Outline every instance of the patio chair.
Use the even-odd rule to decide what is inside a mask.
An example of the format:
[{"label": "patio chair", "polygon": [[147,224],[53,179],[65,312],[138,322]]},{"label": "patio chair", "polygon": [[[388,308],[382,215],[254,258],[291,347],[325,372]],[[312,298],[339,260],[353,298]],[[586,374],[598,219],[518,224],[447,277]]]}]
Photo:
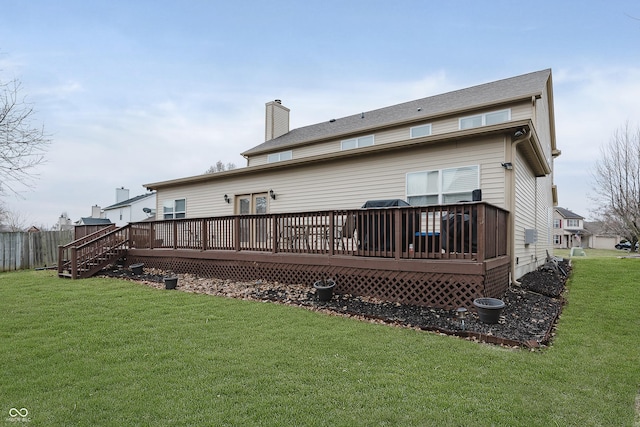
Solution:
[{"label": "patio chair", "polygon": [[278,226],[278,239],[280,244],[283,248],[296,249],[302,249],[304,248],[309,249],[309,227],[303,225],[291,224],[287,223],[284,219],[280,219]]},{"label": "patio chair", "polygon": [[348,215],[345,219],[342,226],[337,226],[335,231],[334,238],[337,242],[337,246],[343,250],[347,250],[349,239],[353,239],[352,240],[351,248],[357,247],[356,220],[355,215]]}]

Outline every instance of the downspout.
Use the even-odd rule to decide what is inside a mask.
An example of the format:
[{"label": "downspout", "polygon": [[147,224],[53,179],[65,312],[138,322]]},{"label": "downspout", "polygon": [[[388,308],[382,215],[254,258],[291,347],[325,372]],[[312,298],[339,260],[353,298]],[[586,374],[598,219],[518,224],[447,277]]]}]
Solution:
[{"label": "downspout", "polygon": [[531,137],[532,133],[530,128],[528,125],[524,134],[516,137],[511,143],[511,148],[507,162],[510,162],[512,166],[511,175],[509,201],[511,208],[509,235],[509,242],[511,257],[510,261],[511,265],[510,280],[512,284],[519,286],[522,285],[514,277],[516,267],[515,252],[515,222],[516,200],[516,169],[515,154],[517,150],[517,146],[526,141]]}]

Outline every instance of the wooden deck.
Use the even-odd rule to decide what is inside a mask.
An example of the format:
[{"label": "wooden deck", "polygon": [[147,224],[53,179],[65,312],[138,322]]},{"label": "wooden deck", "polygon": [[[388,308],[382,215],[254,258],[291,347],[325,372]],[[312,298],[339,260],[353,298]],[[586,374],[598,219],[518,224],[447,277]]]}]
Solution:
[{"label": "wooden deck", "polygon": [[[323,277],[333,278],[337,283],[336,292],[370,296],[403,303],[450,308],[461,306],[471,307],[473,299],[482,296],[501,297],[508,285],[510,263],[507,251],[508,212],[484,202],[447,205],[253,215],[171,220],[134,223],[120,229],[103,232],[92,240],[91,234],[82,241],[61,248],[59,274],[79,279],[92,274],[117,257],[126,257],[126,264],[143,263],[148,267],[233,280],[267,280],[293,284],[305,283],[310,285]],[[90,263],[90,258],[107,249],[109,254]]]}]

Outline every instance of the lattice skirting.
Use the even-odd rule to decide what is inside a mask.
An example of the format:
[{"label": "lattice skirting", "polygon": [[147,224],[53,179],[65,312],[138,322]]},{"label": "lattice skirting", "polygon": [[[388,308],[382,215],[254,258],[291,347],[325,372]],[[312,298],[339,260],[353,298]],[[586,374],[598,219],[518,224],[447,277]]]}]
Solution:
[{"label": "lattice skirting", "polygon": [[484,296],[496,298],[501,298],[507,290],[509,282],[509,274],[510,268],[509,264],[505,264],[486,271],[484,283]]},{"label": "lattice skirting", "polygon": [[127,256],[127,264],[144,263],[146,268],[156,268],[177,273],[188,273],[200,276],[243,281],[263,280],[291,284],[312,284],[324,277],[334,279],[336,283],[335,292],[374,297],[382,300],[407,304],[452,309],[459,307],[473,308],[473,299],[485,296],[500,298],[507,289],[509,265],[504,265],[487,272],[486,276],[467,274],[433,273],[394,271],[358,268],[241,261],[215,260],[169,257]]}]

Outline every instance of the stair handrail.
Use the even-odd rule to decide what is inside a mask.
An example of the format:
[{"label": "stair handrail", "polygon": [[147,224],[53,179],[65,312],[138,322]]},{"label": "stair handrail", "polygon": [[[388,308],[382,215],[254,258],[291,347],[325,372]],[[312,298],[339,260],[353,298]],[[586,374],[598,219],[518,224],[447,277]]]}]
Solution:
[{"label": "stair handrail", "polygon": [[[108,232],[102,229],[68,244],[63,246],[59,246],[58,269],[58,275],[63,274],[65,267],[69,267],[73,279],[77,278],[80,266],[91,260],[79,260],[78,255],[84,249],[93,245],[98,247],[101,242],[107,241],[113,236],[119,233],[125,233],[126,238],[120,241],[115,245],[104,248],[110,250],[122,245],[122,249],[126,249],[129,241],[129,236],[130,224],[122,227],[109,227]],[[96,251],[93,258],[98,257],[105,252]]]}]

